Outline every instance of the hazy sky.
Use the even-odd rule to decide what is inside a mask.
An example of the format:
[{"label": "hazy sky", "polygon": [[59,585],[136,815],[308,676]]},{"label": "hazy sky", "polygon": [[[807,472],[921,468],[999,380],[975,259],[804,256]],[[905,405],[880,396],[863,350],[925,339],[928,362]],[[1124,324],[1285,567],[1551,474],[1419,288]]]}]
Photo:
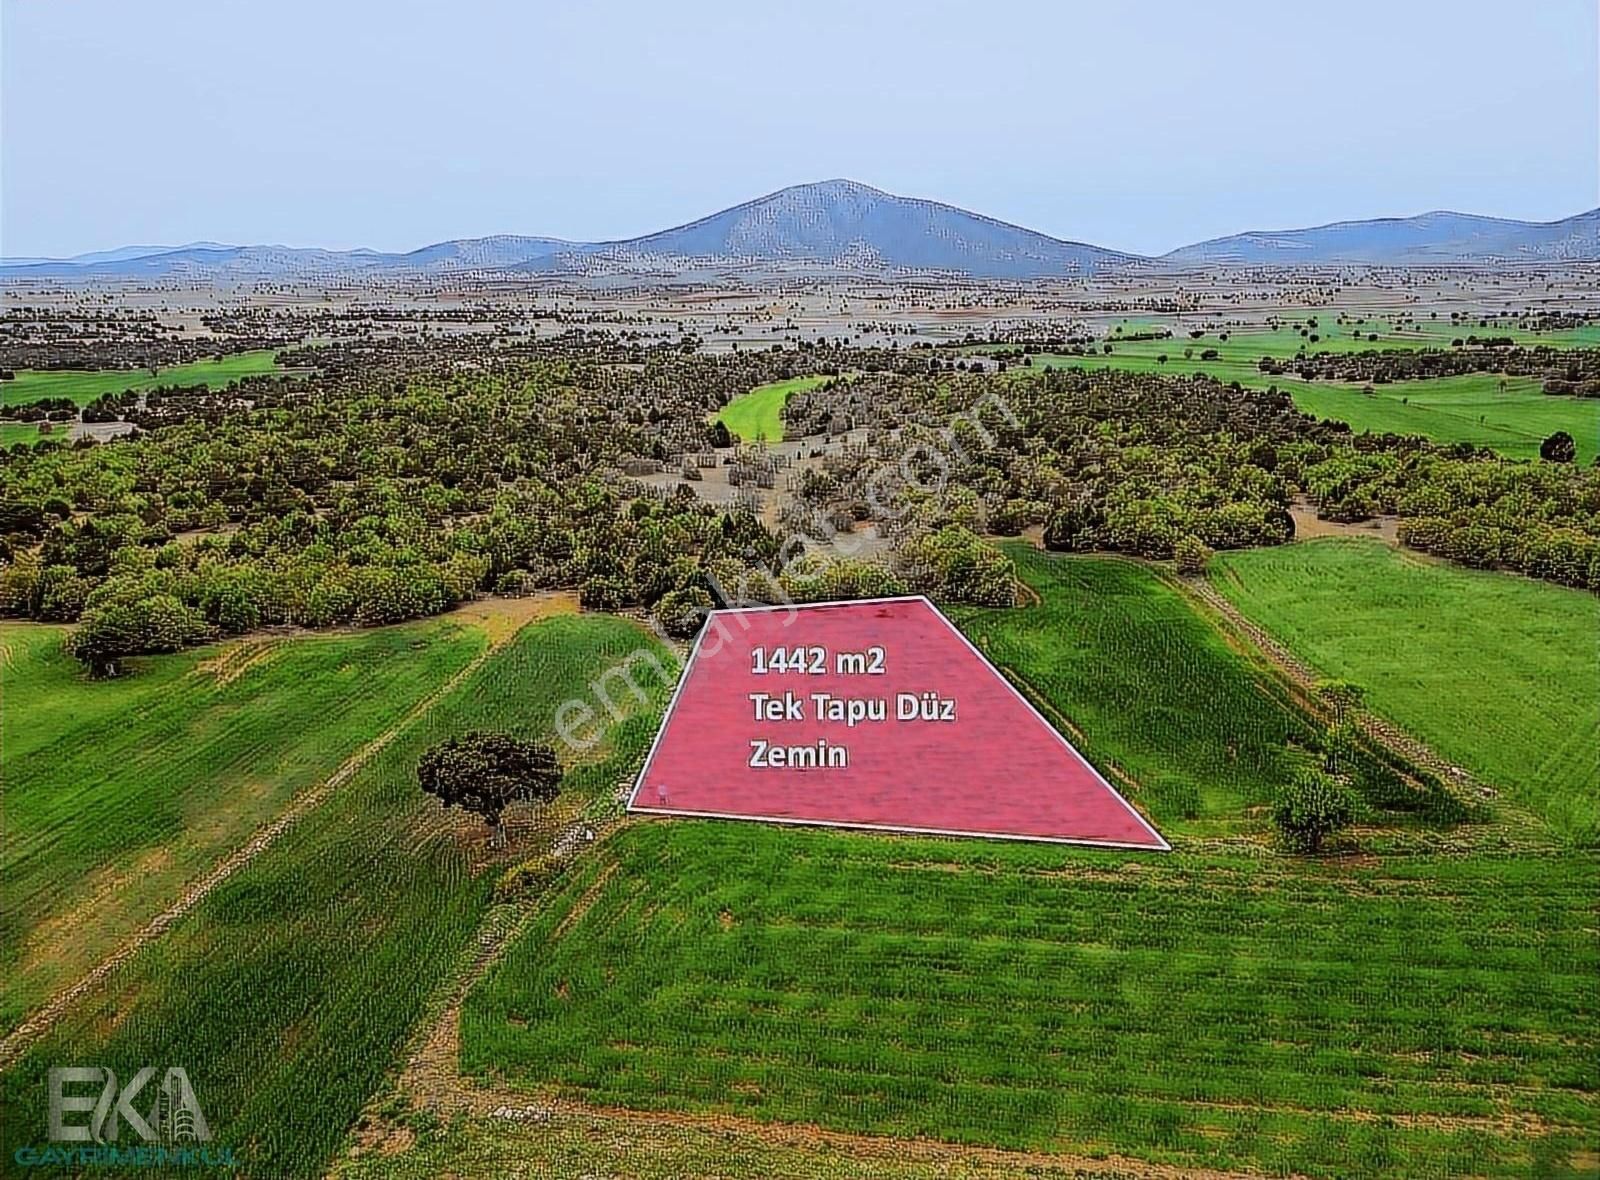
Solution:
[{"label": "hazy sky", "polygon": [[1600,205],[1600,123],[1596,0],[1544,0],[1510,5],[1469,0],[1051,3],[848,0],[604,3],[314,0],[0,1],[0,253],[16,257],[197,240],[402,249],[450,237],[516,232],[590,240],[631,236],[681,222],[791,183],[844,176],[907,195],[932,197],[1067,238],[1148,253],[1222,233],[1445,208],[1548,220]]}]

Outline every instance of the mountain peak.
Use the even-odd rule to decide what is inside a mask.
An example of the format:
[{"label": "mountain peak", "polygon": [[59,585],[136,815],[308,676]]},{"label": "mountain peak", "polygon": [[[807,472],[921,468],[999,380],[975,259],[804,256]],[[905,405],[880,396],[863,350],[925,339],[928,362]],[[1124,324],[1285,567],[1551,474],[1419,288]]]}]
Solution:
[{"label": "mountain peak", "polygon": [[403,254],[192,242],[185,246],[127,247],[64,259],[0,259],[0,276],[20,279],[181,276],[189,280],[425,272],[525,272],[574,276],[638,274],[656,277],[803,274],[840,277],[924,273],[1002,280],[1078,277],[1131,266],[1198,267],[1372,265],[1387,266],[1482,265],[1600,260],[1600,208],[1557,221],[1536,223],[1441,210],[1410,216],[1339,222],[1305,229],[1256,230],[1201,242],[1152,260],[1059,238],[933,200],[899,196],[849,178],[837,177],[792,185],[673,228],[622,241],[582,242],[508,234],[438,242]]}]

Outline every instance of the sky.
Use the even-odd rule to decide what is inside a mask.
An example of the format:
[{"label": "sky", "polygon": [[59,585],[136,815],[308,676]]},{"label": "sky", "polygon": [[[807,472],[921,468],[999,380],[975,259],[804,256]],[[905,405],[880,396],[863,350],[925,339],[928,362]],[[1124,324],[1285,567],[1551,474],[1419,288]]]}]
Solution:
[{"label": "sky", "polygon": [[1600,45],[1596,0],[1546,0],[1509,6],[1468,0],[1126,2],[819,0],[791,3],[331,0],[76,0],[0,0],[0,253],[16,258],[198,240],[400,250],[448,238],[519,232],[583,240],[621,239],[681,223],[790,184],[844,176],[904,195],[933,198],[1069,239],[1148,254],[1224,233],[1441,209],[1550,221],[1600,204]]}]

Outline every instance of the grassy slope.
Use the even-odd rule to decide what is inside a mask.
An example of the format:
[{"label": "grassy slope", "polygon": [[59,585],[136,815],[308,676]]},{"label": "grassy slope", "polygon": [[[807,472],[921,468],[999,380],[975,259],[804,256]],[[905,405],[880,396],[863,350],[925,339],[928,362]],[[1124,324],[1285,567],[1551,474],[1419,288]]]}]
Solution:
[{"label": "grassy slope", "polygon": [[[1544,395],[1534,379],[1508,379],[1502,392],[1499,375],[1485,374],[1375,386],[1373,395],[1365,395],[1360,384],[1268,376],[1256,367],[1263,356],[1291,358],[1303,343],[1309,351],[1358,351],[1364,349],[1448,346],[1453,332],[1426,324],[1421,331],[1381,332],[1377,344],[1342,336],[1326,336],[1313,345],[1290,330],[1231,333],[1225,342],[1212,333],[1196,341],[1186,338],[1120,343],[1112,336],[1113,354],[1096,356],[1042,355],[1033,357],[1033,366],[1105,368],[1176,375],[1204,374],[1258,389],[1274,385],[1290,393],[1304,412],[1348,422],[1354,429],[1422,435],[1443,443],[1468,441],[1516,458],[1536,458],[1541,440],[1560,428],[1569,432],[1578,443],[1579,462],[1590,462],[1600,451],[1600,401]],[[1532,343],[1577,345],[1588,340],[1577,333],[1551,333],[1541,337],[1512,331]],[[1200,352],[1214,347],[1220,355],[1213,361],[1200,361]],[[1184,360],[1184,347],[1193,348],[1193,359]],[[1169,359],[1164,365],[1155,359],[1164,353]],[[1324,327],[1332,327],[1331,317],[1324,317]]]},{"label": "grassy slope", "polygon": [[92,682],[60,647],[64,628],[12,624],[0,628],[7,659],[2,676],[6,702],[0,733],[7,836],[0,858],[7,902],[0,920],[0,971],[6,981],[0,1028],[9,1029],[28,1010],[84,972],[169,903],[183,886],[278,813],[292,795],[324,780],[345,758],[398,720],[414,704],[482,649],[482,634],[449,624],[429,623],[354,635],[305,637],[291,641],[232,643],[139,662],[132,676]]},{"label": "grassy slope", "polygon": [[[193,1080],[218,1142],[241,1150],[247,1175],[282,1177],[319,1175],[352,1120],[391,1064],[426,1001],[454,967],[488,900],[496,871],[472,871],[484,842],[482,824],[446,822],[415,786],[415,761],[428,744],[474,727],[493,727],[530,737],[545,736],[556,708],[570,696],[584,697],[594,677],[648,640],[626,620],[584,617],[551,619],[525,630],[313,812],[90,995],[0,1079],[0,1127],[5,1133],[0,1168],[12,1169],[12,1146],[43,1138],[45,1069],[68,1060],[109,1065],[123,1078],[145,1062],[183,1063]],[[660,701],[614,725],[598,762],[578,776],[590,790],[613,781],[648,742]]]},{"label": "grassy slope", "polygon": [[1230,650],[1214,628],[1194,614],[1182,595],[1133,562],[1055,559],[1021,543],[1004,547],[1043,601],[1022,610],[957,610],[957,621],[988,657],[1050,703],[1068,736],[1100,769],[1125,772],[1140,786],[1131,796],[1163,831],[1190,819],[1187,831],[1220,831],[1236,826],[1245,807],[1270,800],[1274,787],[1293,771],[1285,742],[1306,732],[1299,718],[1266,698],[1259,678]]},{"label": "grassy slope", "polygon": [[1593,840],[1600,832],[1600,602],[1591,594],[1513,576],[1468,570],[1408,555],[1376,541],[1326,539],[1283,547],[1218,555],[1212,578],[1220,590],[1319,669],[1366,686],[1371,707],[1427,740],[1442,753],[1505,789],[1572,839]]},{"label": "grassy slope", "polygon": [[713,417],[725,424],[731,433],[743,441],[754,441],[760,438],[770,442],[782,441],[783,435],[782,409],[789,396],[796,392],[817,387],[832,379],[825,376],[808,376],[779,381],[757,387],[746,394],[733,399]]},{"label": "grassy slope", "polygon": [[[463,1019],[463,1071],[632,1108],[716,1111],[858,1131],[1324,1175],[1549,1174],[1596,1142],[1600,1072],[1586,1047],[1600,1034],[1591,986],[1600,952],[1590,930],[1600,868],[1591,856],[1414,854],[1328,862],[1185,847],[1183,836],[1256,799],[1275,773],[1266,747],[1294,724],[1250,679],[1241,661],[1168,607],[1170,591],[1133,563],[1015,556],[1046,605],[1017,612],[966,612],[962,625],[998,660],[1020,670],[1087,734],[1086,753],[1163,782],[1134,794],[1180,840],[1173,856],[1128,856],[1041,846],[907,839],[689,822],[636,824],[566,883],[559,898],[468,1000]],[[1170,820],[1198,795],[1200,821]]]},{"label": "grassy slope", "polygon": [[19,370],[14,380],[0,383],[0,404],[12,405],[50,398],[70,397],[82,405],[106,393],[118,393],[128,390],[146,390],[159,385],[189,386],[204,384],[216,389],[242,377],[269,374],[278,371],[273,350],[256,350],[226,356],[218,360],[205,360],[160,368],[153,378],[148,370],[57,371]]}]

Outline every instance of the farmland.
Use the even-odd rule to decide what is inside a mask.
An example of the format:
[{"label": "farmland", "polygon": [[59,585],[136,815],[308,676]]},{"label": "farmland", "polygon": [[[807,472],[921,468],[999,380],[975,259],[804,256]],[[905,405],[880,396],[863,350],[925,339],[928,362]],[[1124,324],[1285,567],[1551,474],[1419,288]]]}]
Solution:
[{"label": "farmland", "polygon": [[[82,1000],[3,1076],[5,1142],[26,1143],[43,1133],[44,1069],[63,1060],[95,1060],[129,1076],[144,1061],[182,1061],[206,1104],[218,1142],[234,1146],[250,1175],[315,1175],[389,1065],[428,996],[451,970],[488,903],[500,867],[485,858],[483,824],[443,813],[416,789],[415,768],[420,751],[443,737],[479,726],[543,738],[557,706],[645,641],[636,626],[620,619],[567,617],[535,623],[488,651],[487,658],[305,817]],[[649,701],[621,697],[622,714],[587,760],[568,773],[574,791],[532,827],[512,816],[513,855],[539,850],[561,817],[573,815],[594,793],[609,789],[649,739],[663,686],[649,686]],[[189,656],[152,658],[127,685],[147,676],[146,698],[189,674]],[[458,630],[457,624],[433,622],[381,633],[415,637]],[[132,728],[142,724],[143,707],[135,706],[121,720]],[[101,724],[120,716],[108,708]]]},{"label": "farmland", "polygon": [[1485,777],[1574,841],[1593,841],[1600,831],[1600,682],[1594,676],[1600,605],[1593,595],[1503,574],[1460,569],[1368,541],[1327,539],[1284,547],[1225,554],[1217,559],[1212,581],[1236,604],[1326,674],[1352,679],[1366,688],[1371,707],[1427,740],[1441,753]]},{"label": "farmland", "polygon": [[115,394],[130,390],[146,390],[161,386],[185,386],[204,385],[216,389],[245,377],[278,373],[274,350],[254,350],[206,360],[158,368],[153,375],[149,370],[19,370],[14,379],[0,383],[0,405],[22,404],[45,398],[69,398],[83,405],[107,393]]},{"label": "farmland", "polygon": [[[41,434],[36,423],[2,422],[0,426],[0,447],[8,447],[17,443],[31,443],[50,436]],[[64,434],[66,430],[65,426],[57,428]]]},{"label": "farmland", "polygon": [[[1193,342],[1179,336],[1170,339],[1121,342],[1109,336],[1113,352],[1084,356],[1041,354],[1032,357],[1032,367],[1109,369],[1180,376],[1202,374],[1254,388],[1276,387],[1290,393],[1301,411],[1349,423],[1354,430],[1419,435],[1444,444],[1464,442],[1491,448],[1511,458],[1537,458],[1541,440],[1558,430],[1566,430],[1578,443],[1578,462],[1590,463],[1600,451],[1600,407],[1594,400],[1544,394],[1537,379],[1481,374],[1376,385],[1369,394],[1357,383],[1306,380],[1262,373],[1257,364],[1265,356],[1288,360],[1302,345],[1310,350],[1344,351],[1407,347],[1448,347],[1450,332],[1434,327],[1403,332],[1382,331],[1376,344],[1336,334],[1311,344],[1291,330],[1231,332],[1225,342],[1212,333]],[[1586,330],[1549,334],[1509,333],[1535,343],[1578,345],[1588,338]],[[1199,359],[1204,350],[1216,350],[1214,360]]]},{"label": "farmland", "polygon": [[958,610],[954,617],[989,659],[1028,687],[1032,697],[1114,784],[1130,779],[1139,785],[1131,797],[1162,831],[1223,831],[1236,828],[1246,808],[1265,802],[1297,763],[1291,744],[1307,740],[1307,722],[1263,693],[1260,679],[1189,606],[1180,593],[1132,562],[1055,559],[1019,543],[1005,547],[1023,578],[1040,594],[1039,604],[1024,610]]},{"label": "farmland", "polygon": [[715,419],[722,422],[735,437],[747,442],[763,439],[768,442],[777,442],[783,439],[783,425],[781,413],[784,404],[793,393],[825,384],[830,378],[817,376],[788,379],[761,385],[732,400],[715,415]]},{"label": "farmland", "polygon": [[[1156,858],[971,842],[882,838],[695,822],[632,824],[575,874],[464,1007],[461,1070],[482,1084],[643,1111],[681,1110],[1075,1156],[1120,1156],[1175,1165],[1293,1171],[1312,1175],[1555,1174],[1593,1148],[1599,1076],[1584,1047],[1597,1032],[1590,984],[1600,953],[1588,931],[1600,864],[1525,841],[1516,824],[1484,842],[1495,851],[1465,854],[1417,829],[1409,840],[1367,835],[1364,857],[1305,862],[1269,850],[1256,806],[1297,758],[1309,724],[1167,584],[1132,562],[1050,557],[1010,549],[1040,602],[1016,611],[960,611],[963,629],[1034,696],[1097,765],[1141,780],[1129,795],[1158,820],[1179,851]],[[493,1148],[494,1130],[454,1128],[442,1141],[466,1158]],[[558,1171],[583,1153],[540,1141]],[[668,1139],[692,1152],[693,1131]]]},{"label": "farmland", "polygon": [[3,729],[8,838],[0,863],[8,886],[0,952],[8,983],[0,1030],[8,1029],[44,997],[77,977],[161,909],[184,884],[277,813],[294,793],[327,777],[349,754],[394,723],[407,709],[481,650],[483,635],[461,627],[436,626],[287,641],[242,641],[151,661],[128,678],[91,682],[62,650],[64,628],[10,625],[0,630],[9,659]]},{"label": "farmland", "polygon": [[469,1002],[463,1017],[463,1071],[606,1105],[728,1113],[856,1131],[1078,1153],[1115,1153],[1186,1165],[1294,1170],[1313,1175],[1524,1174],[1593,1146],[1598,1075],[1585,1046],[1596,1033],[1591,981],[1600,959],[1587,927],[1597,877],[1592,862],[1534,858],[1424,856],[1346,867],[1217,852],[1145,858],[682,822],[632,826],[569,885]]}]

